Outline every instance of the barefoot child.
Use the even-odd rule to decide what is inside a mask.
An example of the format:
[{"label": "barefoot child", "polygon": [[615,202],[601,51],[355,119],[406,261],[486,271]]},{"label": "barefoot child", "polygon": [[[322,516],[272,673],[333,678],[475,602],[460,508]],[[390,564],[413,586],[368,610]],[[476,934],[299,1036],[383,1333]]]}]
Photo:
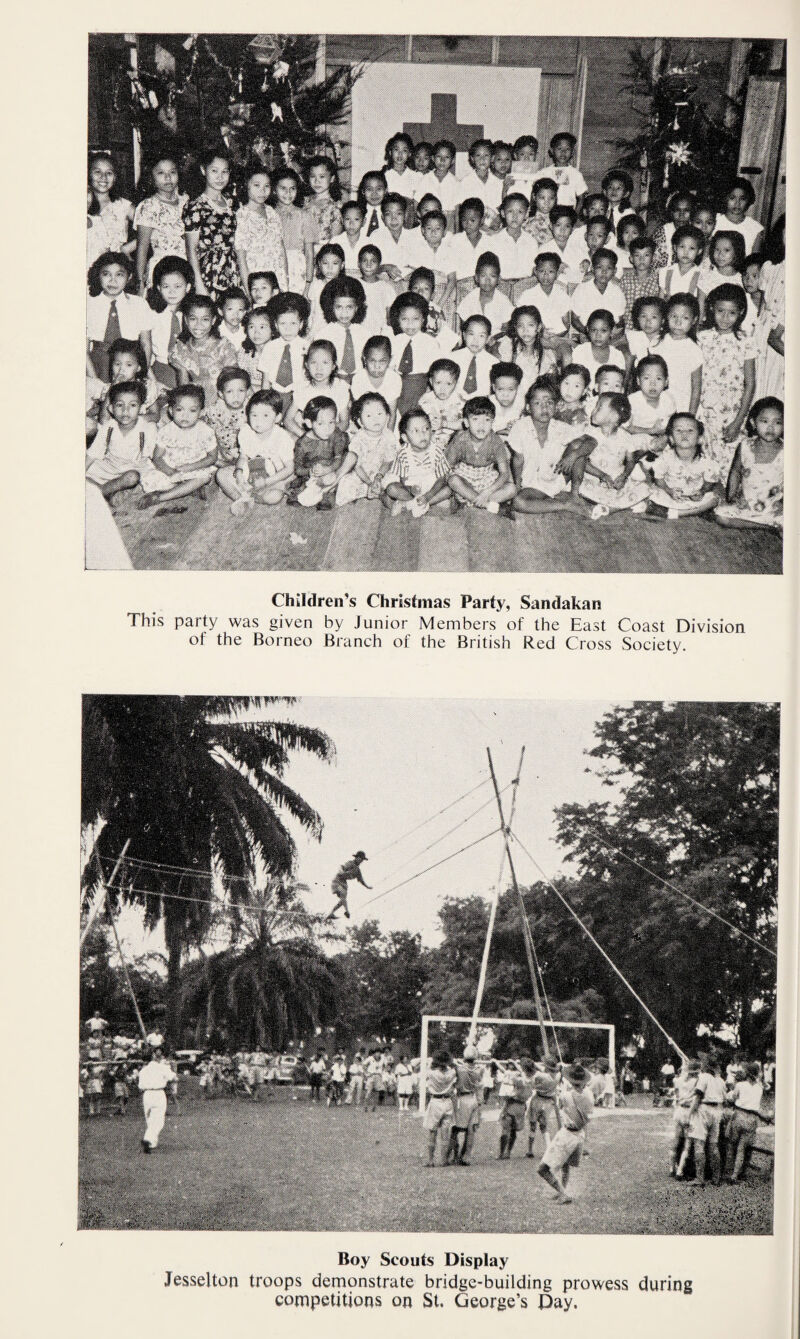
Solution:
[{"label": "barefoot child", "polygon": [[385,476],[383,500],[394,516],[406,510],[418,518],[433,508],[451,511],[452,494],[448,482],[450,467],[444,451],[433,444],[431,420],[423,410],[416,408],[402,415],[399,426],[400,447],[389,473]]},{"label": "barefoot child", "polygon": [[362,499],[380,499],[384,477],[394,462],[396,451],[396,439],[390,428],[390,411],[388,403],[379,393],[373,392],[366,394],[353,405],[352,415],[358,430],[351,435],[348,456],[351,460],[350,467],[340,480],[336,494],[336,505],[340,506]]},{"label": "barefoot child", "polygon": [[727,482],[725,503],[716,510],[715,517],[723,525],[743,528],[768,526],[780,529],[783,524],[783,496],[784,418],[782,401],[774,397],[764,397],[753,405],[748,419],[747,434],[736,449]]},{"label": "barefoot child", "polygon": [[477,396],[468,400],[464,407],[463,430],[457,431],[450,441],[446,453],[451,470],[449,481],[454,496],[464,505],[497,514],[502,504],[511,500],[516,490],[509,468],[507,450],[501,438],[493,431],[494,405],[487,396]]},{"label": "barefoot child", "polygon": [[632,453],[630,435],[621,430],[629,420],[631,414],[630,403],[624,394],[600,394],[591,418],[591,429],[595,429],[596,446],[577,468],[578,491],[581,496],[594,504],[591,513],[592,519],[601,519],[613,511],[632,509],[643,511],[650,488]]},{"label": "barefoot child", "polygon": [[[557,393],[549,378],[543,376],[529,388],[526,398],[527,414],[510,430],[508,443],[512,453],[512,472],[518,491],[513,501],[514,511],[533,514],[561,510],[574,510],[576,505],[571,495],[570,480],[559,468],[567,445],[581,436],[581,429],[555,420],[554,416],[558,399]],[[587,448],[594,440],[586,438]]]},{"label": "barefoot child", "polygon": [[153,423],[142,418],[141,413],[145,392],[140,381],[117,382],[109,389],[108,406],[111,423],[101,426],[87,452],[86,478],[100,486],[104,497],[110,501],[121,491],[135,487],[139,482],[142,471],[148,465],[156,444],[156,429]]},{"label": "barefoot child", "polygon": [[213,479],[217,457],[216,439],[212,428],[200,419],[206,402],[203,387],[191,383],[176,387],[168,393],[168,419],[159,426],[152,459],[142,470],[140,480],[145,495],[138,505],[141,510],[197,492]]},{"label": "barefoot child", "polygon": [[645,459],[641,466],[655,485],[649,496],[648,515],[658,514],[657,508],[666,508],[666,517],[671,520],[712,510],[718,503],[720,478],[718,467],[702,452],[703,426],[690,414],[674,413],[667,424],[666,436],[667,446],[651,464]]},{"label": "barefoot child", "polygon": [[241,515],[255,504],[276,505],[285,501],[287,489],[294,477],[294,441],[281,425],[282,399],[275,391],[260,391],[251,397],[246,410],[246,421],[238,432],[238,453],[234,463],[227,463],[217,471],[217,481],[222,490],[232,501],[231,511],[235,515]]},{"label": "barefoot child", "polygon": [[348,437],[337,426],[337,405],[329,396],[320,395],[311,399],[305,406],[303,421],[306,431],[296,442],[294,452],[294,480],[287,494],[289,504],[326,510],[333,508],[336,488],[346,469],[345,463],[348,449]]}]

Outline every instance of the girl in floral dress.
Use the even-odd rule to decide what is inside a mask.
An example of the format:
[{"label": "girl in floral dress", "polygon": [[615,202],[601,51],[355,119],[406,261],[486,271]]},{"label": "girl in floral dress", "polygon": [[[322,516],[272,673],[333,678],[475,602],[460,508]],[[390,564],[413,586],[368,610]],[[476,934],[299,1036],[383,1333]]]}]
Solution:
[{"label": "girl in floral dress", "polygon": [[139,291],[144,295],[150,283],[156,264],[167,255],[186,259],[186,247],[183,211],[189,197],[180,191],[177,163],[171,157],[163,156],[152,166],[151,175],[154,192],[137,205],[133,219],[133,225],[137,235],[136,265]]},{"label": "girl in floral dress", "polygon": [[88,200],[87,270],[105,252],[122,252],[129,255],[133,249],[133,243],[129,241],[129,226],[133,218],[133,207],[130,201],[117,195],[115,190],[116,174],[111,158],[104,153],[91,158],[89,169]]},{"label": "girl in floral dress", "polygon": [[204,408],[209,409],[217,399],[217,380],[224,367],[238,367],[237,355],[233,345],[218,333],[216,326],[217,313],[213,301],[206,295],[193,295],[185,299],[183,310],[184,328],[170,356],[170,362],[177,374],[178,387],[191,383],[201,386],[204,392]]},{"label": "girl in floral dress", "polygon": [[217,301],[226,290],[239,285],[240,281],[233,244],[236,226],[233,204],[224,193],[230,179],[230,162],[222,152],[209,152],[200,165],[205,182],[205,190],[184,207],[183,220],[186,232],[187,255],[195,274],[196,291]]},{"label": "girl in floral dress", "polygon": [[306,175],[309,191],[303,207],[313,222],[315,250],[325,243],[329,242],[343,231],[343,222],[338,202],[342,195],[335,166],[331,160],[323,156],[318,156],[309,160],[306,166]]},{"label": "girl in floral dress", "polygon": [[702,382],[699,416],[705,427],[706,453],[718,464],[722,478],[727,478],[736,449],[741,439],[754,393],[756,350],[751,338],[742,334],[741,327],[747,313],[746,295],[743,288],[732,284],[722,284],[713,290],[709,298],[707,316],[710,326],[697,334],[697,345],[703,359]]},{"label": "girl in floral dress", "polygon": [[237,210],[234,246],[243,285],[247,286],[249,274],[260,271],[274,272],[281,289],[286,290],[288,285],[287,259],[281,222],[275,210],[267,203],[271,190],[270,175],[260,166],[255,166],[248,172],[245,183],[247,202]]},{"label": "girl in floral dress", "polygon": [[784,414],[782,400],[769,396],[760,399],[754,404],[748,419],[747,433],[736,450],[727,483],[725,503],[718,508],[714,518],[724,525],[734,527],[769,527],[781,529],[783,525]]},{"label": "girl in floral dress", "polygon": [[304,295],[313,277],[314,265],[314,243],[315,229],[312,215],[301,208],[304,194],[301,179],[293,169],[286,167],[273,176],[273,194],[272,203],[280,221],[287,260],[288,276],[288,291]]}]

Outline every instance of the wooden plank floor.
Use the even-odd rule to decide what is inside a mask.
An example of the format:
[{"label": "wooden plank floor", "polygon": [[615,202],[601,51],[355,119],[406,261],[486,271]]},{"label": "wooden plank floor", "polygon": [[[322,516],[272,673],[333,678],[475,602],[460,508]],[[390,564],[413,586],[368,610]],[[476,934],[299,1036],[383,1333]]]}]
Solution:
[{"label": "wooden plank floor", "polygon": [[782,559],[781,537],[769,531],[728,531],[704,518],[688,518],[679,522],[652,523],[626,513],[597,522],[567,513],[507,519],[465,509],[452,516],[429,515],[418,521],[405,513],[393,519],[378,502],[364,501],[325,513],[296,508],[257,508],[241,519],[231,516],[227,502],[217,493],[207,504],[194,497],[172,506],[186,509],[159,515],[159,507],[145,513],[136,510],[137,490],[126,499],[115,517],[136,569],[305,571],[590,572],[745,574],[780,574]]}]

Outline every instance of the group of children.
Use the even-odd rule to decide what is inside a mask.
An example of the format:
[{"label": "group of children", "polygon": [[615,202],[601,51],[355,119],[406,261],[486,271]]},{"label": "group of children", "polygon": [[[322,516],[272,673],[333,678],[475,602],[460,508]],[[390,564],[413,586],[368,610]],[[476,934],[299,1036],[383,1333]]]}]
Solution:
[{"label": "group of children", "polygon": [[783,323],[773,298],[783,261],[782,224],[764,245],[763,228],[748,214],[755,196],[748,181],[736,178],[717,206],[680,190],[669,199],[667,220],[651,235],[631,204],[633,182],[624,170],[612,169],[593,193],[573,163],[575,138],[565,132],[552,138],[549,164],[539,167],[536,137],[523,134],[513,146],[478,139],[469,150],[470,171],[458,181],[452,144],[414,145],[404,133],[389,139],[384,166],[364,174],[353,199],[343,203],[335,164],[324,156],[311,159],[303,173],[251,168],[233,205],[229,159],[221,148],[203,160],[204,191],[191,203],[180,192],[175,162],[163,157],[152,168],[154,192],[134,210],[115,195],[113,163],[103,154],[90,166],[90,266],[87,329],[87,476],[109,499],[140,486],[142,509],[219,487],[237,517],[258,505],[327,508],[378,499],[393,515],[470,508],[507,515],[567,510],[598,519],[625,509],[658,520],[706,512],[725,525],[781,527],[783,495]]},{"label": "group of children", "polygon": [[[572,1202],[567,1188],[571,1169],[579,1167],[585,1148],[587,1127],[595,1105],[607,1101],[608,1062],[564,1063],[549,1054],[541,1063],[523,1056],[514,1069],[507,1068],[501,1077],[497,1093],[500,1103],[498,1160],[509,1160],[519,1132],[527,1132],[527,1158],[534,1159],[537,1133],[541,1135],[542,1151],[536,1171],[554,1191],[557,1202],[564,1204]],[[451,1164],[469,1166],[483,1107],[493,1089],[486,1087],[486,1067],[479,1061],[475,1047],[467,1044],[461,1057],[452,1058],[445,1049],[434,1054],[426,1081],[428,1097],[423,1124],[426,1134],[427,1167]]]},{"label": "group of children", "polygon": [[713,1185],[720,1186],[724,1175],[728,1182],[737,1183],[745,1176],[760,1125],[773,1119],[764,1108],[765,1085],[761,1066],[757,1061],[747,1060],[729,1065],[724,1075],[719,1056],[712,1052],[684,1062],[674,1079],[674,1131],[669,1175],[696,1187],[704,1188],[707,1175]]}]

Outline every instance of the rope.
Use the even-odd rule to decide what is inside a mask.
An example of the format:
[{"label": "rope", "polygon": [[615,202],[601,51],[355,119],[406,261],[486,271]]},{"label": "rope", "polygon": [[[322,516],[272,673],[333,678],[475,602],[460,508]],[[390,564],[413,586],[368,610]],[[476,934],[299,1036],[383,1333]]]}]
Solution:
[{"label": "rope", "polygon": [[489,777],[485,777],[475,785],[475,786],[440,809],[430,817],[424,820],[394,839],[374,853],[372,858],[376,858],[409,836],[426,826],[436,818],[453,807],[488,783]]},{"label": "rope", "polygon": [[[139,895],[172,900],[180,900],[185,902],[216,907],[221,911],[238,910],[246,911],[252,913],[261,910],[255,903],[244,904],[225,902],[220,899],[200,898],[141,887],[137,889]],[[124,894],[128,891],[127,887],[109,884],[107,889]]]},{"label": "rope", "polygon": [[497,826],[496,828],[430,865],[405,879],[399,883],[361,904],[361,910],[420,877],[426,873],[440,866],[464,852],[471,849],[503,830]]},{"label": "rope", "polygon": [[613,851],[677,895],[682,897],[707,914],[721,922],[738,935],[746,939],[756,947],[776,958],[778,954],[766,945],[738,927],[719,913],[704,904],[651,870],[639,861],[611,843],[589,824],[582,824],[592,833],[604,847]]},{"label": "rope", "polygon": [[567,900],[563,896],[521,840],[512,832],[511,835],[570,914],[576,921],[632,995],[683,1061],[687,1059],[685,1054],[659,1021],[600,944]]},{"label": "rope", "polygon": [[[170,863],[145,860],[133,857],[125,857],[124,863],[138,866],[147,870],[162,871],[177,874],[187,874],[199,879],[212,880],[218,877],[222,882],[235,881],[249,883],[249,876],[240,876],[224,873],[217,874],[213,871],[207,871]],[[111,864],[111,857],[98,857]]]},{"label": "rope", "polygon": [[[383,882],[392,878],[414,860],[432,849],[439,844],[465,824],[469,822],[486,808],[491,806],[494,802],[492,797],[466,816],[451,828],[426,846],[404,861],[392,871],[379,881]],[[515,783],[511,782],[500,793],[502,794]]]}]

